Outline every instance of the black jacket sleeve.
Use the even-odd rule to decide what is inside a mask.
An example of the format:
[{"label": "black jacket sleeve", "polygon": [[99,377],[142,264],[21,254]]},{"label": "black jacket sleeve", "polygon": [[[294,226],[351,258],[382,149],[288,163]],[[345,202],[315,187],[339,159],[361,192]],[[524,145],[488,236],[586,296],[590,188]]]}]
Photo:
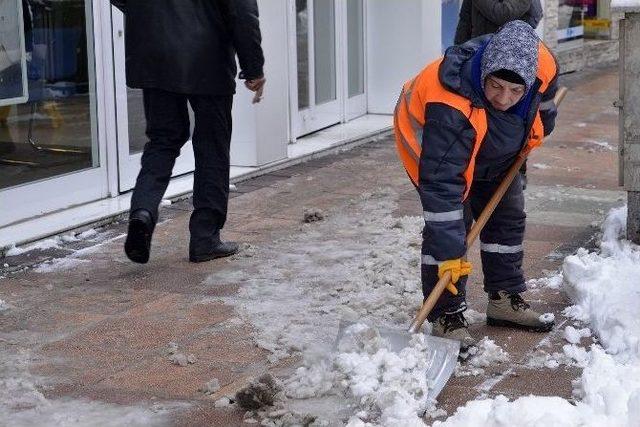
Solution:
[{"label": "black jacket sleeve", "polygon": [[[556,70],[556,74],[550,83],[546,91],[542,95],[541,102],[539,108],[540,114],[544,129],[544,136],[549,135],[553,130],[555,126],[555,121],[557,114],[557,107],[553,101],[558,89],[558,74]],[[558,69],[558,64],[556,60],[556,69]]]},{"label": "black jacket sleeve", "polygon": [[238,56],[241,71],[240,78],[249,80],[261,77],[265,74],[263,72],[264,58],[261,46],[261,34],[259,24],[259,14],[256,0],[233,0],[229,2],[231,9],[233,40],[234,47]]},{"label": "black jacket sleeve", "polygon": [[535,29],[543,18],[543,9],[540,0],[531,0],[531,6],[528,12],[523,19],[524,20]]},{"label": "black jacket sleeve", "polygon": [[472,0],[463,0],[459,14],[459,18],[454,39],[454,44],[458,45],[463,43],[467,41],[471,38],[472,33],[471,12],[472,9],[471,4]]},{"label": "black jacket sleeve", "polygon": [[111,4],[116,7],[121,11],[124,13],[126,13],[126,6],[127,0],[111,0]]},{"label": "black jacket sleeve", "polygon": [[531,6],[531,0],[473,0],[474,7],[488,20],[499,26],[513,20],[519,19],[528,12]]},{"label": "black jacket sleeve", "polygon": [[466,250],[466,231],[463,216],[463,200],[466,184],[464,173],[470,163],[475,136],[475,132],[469,120],[460,111],[443,104],[436,103],[427,105],[423,132],[421,156],[420,160],[418,189],[424,213],[425,225],[423,236],[423,254],[437,261],[443,261],[462,257]]}]

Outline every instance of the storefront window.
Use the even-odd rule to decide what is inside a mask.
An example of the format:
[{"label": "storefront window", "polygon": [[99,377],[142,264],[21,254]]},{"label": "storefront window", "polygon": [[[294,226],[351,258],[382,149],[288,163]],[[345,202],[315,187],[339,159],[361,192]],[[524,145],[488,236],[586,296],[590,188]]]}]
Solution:
[{"label": "storefront window", "polygon": [[[0,0],[0,42],[9,44],[7,51],[16,49],[16,38],[24,48],[24,68],[13,66],[13,71],[7,73],[8,68],[0,66],[0,98],[10,101],[0,104],[0,189],[10,187],[98,166],[94,63],[90,0],[62,0],[45,2],[38,0]],[[20,86],[20,77],[25,83],[24,87]],[[14,96],[22,90],[22,96]]]},{"label": "storefront window", "polygon": [[583,39],[597,38],[604,39],[610,38],[611,19],[609,10],[610,0],[560,0],[558,14],[558,42],[562,45],[563,43],[572,44]]}]

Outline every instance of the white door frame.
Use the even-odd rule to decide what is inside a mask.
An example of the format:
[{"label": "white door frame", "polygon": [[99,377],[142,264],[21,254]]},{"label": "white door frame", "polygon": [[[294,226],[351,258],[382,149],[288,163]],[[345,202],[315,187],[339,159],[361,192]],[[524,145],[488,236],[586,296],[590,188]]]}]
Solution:
[{"label": "white door frame", "polygon": [[[117,136],[117,156],[119,191],[124,192],[133,189],[140,167],[142,153],[129,154],[129,134],[128,93],[126,84],[124,30],[124,15],[116,8],[111,6],[113,49],[113,61],[115,97],[115,104]],[[195,168],[195,159],[190,138],[182,147],[180,156],[176,160],[172,173],[173,177],[193,172]]]},{"label": "white door frame", "polygon": [[366,114],[367,112],[367,34],[367,14],[368,0],[362,0],[363,4],[363,35],[363,59],[364,89],[362,94],[351,97],[349,97],[349,84],[348,39],[347,41],[348,29],[347,0],[341,0],[343,11],[343,25],[344,43],[340,43],[342,47],[342,54],[344,66],[343,76],[344,86],[343,96],[344,102],[344,121],[348,121]]},{"label": "white door frame", "polygon": [[308,0],[308,39],[309,61],[308,65],[309,71],[309,107],[302,110],[298,109],[297,60],[296,27],[296,11],[295,0],[289,0],[288,22],[289,28],[290,76],[290,89],[291,129],[292,139],[311,133],[334,124],[339,123],[343,120],[343,61],[342,48],[340,42],[343,38],[343,27],[342,23],[344,10],[341,0],[334,0],[335,28],[335,37],[334,44],[336,67],[336,99],[319,105],[315,105],[315,77],[314,14],[314,2],[324,0]]},{"label": "white door frame", "polygon": [[[107,143],[108,110],[104,101],[109,96],[108,77],[109,70],[105,68],[105,57],[110,56],[110,52],[104,50],[103,38],[111,35],[103,32],[104,21],[110,18],[104,15],[104,0],[87,0],[91,6],[91,10],[85,6],[87,22],[91,22],[93,31],[87,31],[87,54],[94,57],[88,60],[90,87],[95,89],[95,96],[90,103],[91,113],[95,120],[96,129],[91,129],[97,139],[96,147],[92,138],[92,155],[98,157],[99,165],[82,171],[72,172],[32,183],[28,183],[0,191],[0,212],[0,227],[19,222],[37,216],[107,197],[109,193],[107,177],[107,166],[108,162]],[[91,83],[92,76],[95,84]]]}]

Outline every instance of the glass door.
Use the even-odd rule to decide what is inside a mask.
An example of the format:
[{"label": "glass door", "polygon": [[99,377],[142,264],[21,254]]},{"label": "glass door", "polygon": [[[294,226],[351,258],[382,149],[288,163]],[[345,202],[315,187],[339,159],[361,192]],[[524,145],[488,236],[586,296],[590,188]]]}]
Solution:
[{"label": "glass door", "polygon": [[345,25],[344,34],[346,34],[346,43],[341,44],[347,48],[342,51],[344,51],[346,70],[346,98],[345,112],[346,120],[350,120],[356,117],[366,114],[367,110],[365,71],[366,58],[365,55],[365,36],[366,32],[365,13],[365,0],[346,0],[344,6],[346,19],[344,21]]},{"label": "glass door", "polygon": [[[134,187],[136,178],[139,171],[142,152],[147,141],[145,133],[146,122],[144,112],[142,90],[128,88],[126,84],[124,34],[124,16],[117,8],[112,7],[112,21],[116,107],[117,123],[118,155],[119,191],[124,192],[130,190]],[[172,177],[193,172],[195,163],[191,141],[188,141],[182,148],[180,156],[176,160],[173,170]],[[193,113],[189,110],[191,125],[193,132]]]},{"label": "glass door", "polygon": [[101,32],[100,13],[95,14],[92,0],[77,0],[46,2],[6,0],[0,2],[0,98],[0,207],[0,227],[53,211],[105,197],[108,193],[105,160],[101,153],[105,153],[105,113],[98,98],[103,94]]},{"label": "glass door", "polygon": [[292,0],[292,16],[290,29],[295,41],[295,50],[292,54],[292,75],[297,76],[292,85],[292,132],[295,138],[340,122],[342,115],[342,91],[340,75],[340,64],[338,52],[339,21],[342,11],[337,7],[336,0]]}]

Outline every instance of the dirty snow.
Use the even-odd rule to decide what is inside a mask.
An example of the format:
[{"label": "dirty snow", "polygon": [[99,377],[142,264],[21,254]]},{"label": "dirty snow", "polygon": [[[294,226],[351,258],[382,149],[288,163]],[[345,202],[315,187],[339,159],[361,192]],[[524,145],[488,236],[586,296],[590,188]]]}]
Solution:
[{"label": "dirty snow", "polygon": [[29,245],[17,247],[16,245],[12,245],[6,252],[4,256],[8,257],[17,256],[32,251],[37,250],[42,251],[50,249],[60,249],[65,243],[76,242],[82,240],[90,240],[98,235],[98,232],[92,228],[78,234],[70,233],[49,238]]},{"label": "dirty snow", "polygon": [[551,323],[555,321],[555,315],[552,313],[544,313],[539,316],[539,321],[543,323]]},{"label": "dirty snow", "polygon": [[271,362],[305,352],[326,353],[326,348],[331,347],[336,337],[340,320],[358,320],[378,326],[407,327],[418,306],[421,296],[420,271],[420,252],[422,219],[418,217],[393,218],[390,214],[396,206],[389,196],[394,190],[388,189],[380,193],[366,194],[349,205],[350,215],[331,215],[323,221],[300,225],[300,233],[273,243],[251,254],[255,268],[233,269],[212,274],[205,283],[241,283],[239,294],[223,299],[236,306],[246,319],[251,319],[257,331],[255,338],[260,347],[269,351]]},{"label": "dirty snow", "polygon": [[69,257],[70,258],[58,258],[36,265],[33,270],[37,273],[49,273],[59,271],[64,271],[73,269],[81,265],[86,264],[91,262],[88,260],[81,259]]},{"label": "dirty snow", "polygon": [[6,252],[6,257],[16,256],[34,250],[45,250],[55,248],[59,248],[62,241],[61,237],[55,237],[38,242],[34,244],[23,247],[17,247],[14,245],[9,248]]},{"label": "dirty snow", "polygon": [[[436,408],[427,406],[418,394],[412,394],[414,383],[388,388],[391,384],[381,375],[374,382],[366,373],[391,371],[414,359],[390,362],[391,355],[368,349],[346,356],[342,351],[327,358],[326,348],[331,348],[341,319],[382,327],[406,327],[420,300],[419,258],[421,218],[393,218],[389,213],[396,209],[388,189],[377,193],[364,195],[349,206],[350,216],[334,214],[324,221],[301,225],[297,236],[270,243],[253,251],[254,267],[213,273],[206,282],[211,285],[233,281],[242,285],[238,295],[223,299],[240,310],[244,318],[251,319],[256,331],[255,338],[259,346],[269,351],[272,363],[298,354],[303,357],[302,367],[286,382],[286,401],[278,403],[278,418],[266,420],[267,425],[282,425],[283,414],[335,414],[335,419],[353,426],[423,425]],[[577,304],[563,313],[585,323],[602,344],[584,347],[570,341],[559,354],[541,354],[529,364],[554,369],[562,364],[583,367],[582,377],[574,384],[575,403],[556,397],[530,396],[511,401],[502,396],[470,402],[444,421],[433,424],[446,426],[505,425],[563,425],[572,426],[629,425],[640,416],[640,328],[636,314],[640,301],[639,289],[634,284],[640,274],[640,249],[619,240],[622,213],[615,210],[605,222],[601,250],[597,253],[580,250],[565,260],[563,271],[540,280],[538,285],[553,288],[562,287]],[[587,335],[581,328],[567,334],[568,340]],[[492,354],[508,358],[497,350]],[[268,413],[256,417],[264,420]],[[425,409],[427,418],[420,418]]]},{"label": "dirty snow", "polygon": [[539,169],[543,170],[552,168],[552,167],[546,164],[540,163],[535,163],[531,165],[533,166],[532,167],[536,168],[534,169]]},{"label": "dirty snow", "polygon": [[68,427],[72,426],[85,427],[147,426],[151,425],[158,426],[169,425],[168,414],[182,405],[173,405],[151,404],[144,406],[127,406],[90,401],[67,399],[52,400],[46,397],[42,392],[48,387],[39,379],[28,372],[29,355],[23,352],[10,354],[3,349],[0,359],[0,425],[16,427],[48,426],[55,427]]},{"label": "dirty snow", "polygon": [[586,142],[593,145],[606,150],[612,151],[616,150],[616,148],[606,141],[592,140],[587,140]]},{"label": "dirty snow", "polygon": [[[421,300],[420,269],[420,253],[422,217],[393,218],[390,214],[396,207],[391,189],[363,196],[351,202],[349,215],[332,214],[323,221],[302,225],[300,234],[273,243],[252,253],[257,271],[247,269],[213,273],[204,283],[212,285],[229,281],[242,283],[238,296],[224,298],[251,319],[257,331],[255,338],[259,346],[269,351],[273,362],[298,354],[303,356],[303,364],[285,383],[285,402],[277,402],[276,418],[264,413],[266,425],[287,425],[282,421],[293,414],[318,417],[315,421],[375,425],[425,425],[421,417],[444,415],[427,400],[423,335],[418,334],[402,352],[391,351],[386,343],[376,337],[378,328],[406,329]],[[485,339],[471,366],[477,373],[490,364],[507,360],[509,356],[491,340]],[[333,347],[340,319],[363,325],[357,334],[373,334],[366,340],[342,341],[334,353],[328,355],[326,349]],[[469,310],[466,314],[473,324],[485,320],[485,314]],[[429,333],[428,323],[423,329]]]}]

